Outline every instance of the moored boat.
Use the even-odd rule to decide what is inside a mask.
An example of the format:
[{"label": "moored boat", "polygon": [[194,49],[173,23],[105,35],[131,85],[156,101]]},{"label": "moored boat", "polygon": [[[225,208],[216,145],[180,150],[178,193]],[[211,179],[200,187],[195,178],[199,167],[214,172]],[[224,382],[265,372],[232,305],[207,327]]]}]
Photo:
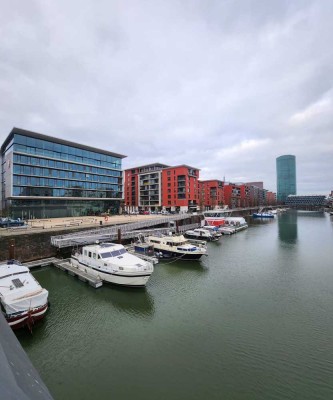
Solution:
[{"label": "moored boat", "polygon": [[0,263],[0,299],[2,311],[8,323],[12,329],[17,329],[26,326],[31,330],[34,322],[43,318],[48,308],[48,291],[40,285],[30,272],[29,268],[22,265],[17,261],[10,260],[5,263]]},{"label": "moored boat", "polygon": [[188,230],[183,234],[186,238],[203,240],[208,241],[217,241],[221,235],[220,233],[213,231],[211,231],[203,227],[201,228],[196,228],[192,230]]},{"label": "moored boat", "polygon": [[81,252],[77,251],[71,258],[71,264],[80,270],[99,278],[107,282],[119,285],[135,287],[145,286],[154,269],[152,262],[143,260],[133,254],[127,252],[123,245],[112,243],[102,243],[98,244],[85,246],[81,249]]},{"label": "moored boat", "polygon": [[184,237],[184,235],[164,235],[160,236],[149,236],[145,239],[146,243],[153,245],[155,253],[159,258],[164,259],[199,260],[202,256],[207,254],[207,248],[205,242],[198,242],[195,244],[192,243]]},{"label": "moored boat", "polygon": [[[248,225],[245,218],[241,217],[231,216],[232,212],[228,209],[215,209],[217,210],[204,211],[203,213],[206,224],[212,226],[218,227],[220,228],[225,227],[229,227],[233,228],[233,231],[236,232],[248,228]],[[233,233],[229,230],[220,231],[221,233],[228,234]]]},{"label": "moored boat", "polygon": [[263,212],[259,213],[253,213],[252,216],[254,218],[274,218],[274,214],[273,214],[270,212]]}]

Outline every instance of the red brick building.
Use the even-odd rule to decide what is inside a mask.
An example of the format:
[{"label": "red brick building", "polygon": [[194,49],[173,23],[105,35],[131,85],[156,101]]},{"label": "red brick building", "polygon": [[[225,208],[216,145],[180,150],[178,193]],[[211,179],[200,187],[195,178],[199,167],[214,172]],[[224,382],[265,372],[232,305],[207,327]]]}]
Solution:
[{"label": "red brick building", "polygon": [[124,202],[126,211],[138,211],[139,209],[153,211],[158,210],[162,207],[161,198],[161,173],[162,169],[168,167],[166,164],[155,163],[124,170]]},{"label": "red brick building", "polygon": [[267,191],[266,196],[267,205],[276,205],[277,201],[276,200],[276,193],[269,191]]},{"label": "red brick building", "polygon": [[239,184],[240,192],[240,207],[241,207],[245,208],[250,206],[250,185],[246,184]]},{"label": "red brick building", "polygon": [[229,206],[229,208],[236,208],[241,207],[241,190],[239,185],[238,184],[230,183],[225,183],[224,188],[224,194],[225,204]]},{"label": "red brick building", "polygon": [[174,211],[180,211],[197,210],[198,204],[198,187],[199,169],[185,165],[170,167],[164,164],[156,163],[124,170],[124,202],[126,211],[136,211],[140,210],[153,211],[159,211],[163,210]]},{"label": "red brick building", "polygon": [[198,187],[199,169],[185,165],[179,165],[179,166],[164,168],[162,172],[162,205],[166,210],[173,211],[186,211],[190,210],[197,211],[199,203],[198,194]]},{"label": "red brick building", "polygon": [[217,208],[221,208],[225,205],[224,192],[224,182],[219,180],[205,180],[203,181],[199,181],[199,203],[201,211],[213,209]]}]

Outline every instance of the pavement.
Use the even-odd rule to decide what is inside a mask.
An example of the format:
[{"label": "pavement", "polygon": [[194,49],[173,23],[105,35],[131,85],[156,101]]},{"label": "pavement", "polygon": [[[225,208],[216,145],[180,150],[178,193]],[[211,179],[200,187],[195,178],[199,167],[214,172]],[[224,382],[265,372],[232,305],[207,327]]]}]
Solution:
[{"label": "pavement", "polygon": [[0,228],[0,236],[10,236],[18,234],[18,235],[47,230],[53,232],[65,230],[70,230],[74,228],[86,228],[103,227],[128,223],[138,222],[144,220],[159,218],[161,218],[161,215],[156,215],[112,215],[108,217],[96,217],[92,216],[59,218],[26,220],[26,226],[22,227]]}]

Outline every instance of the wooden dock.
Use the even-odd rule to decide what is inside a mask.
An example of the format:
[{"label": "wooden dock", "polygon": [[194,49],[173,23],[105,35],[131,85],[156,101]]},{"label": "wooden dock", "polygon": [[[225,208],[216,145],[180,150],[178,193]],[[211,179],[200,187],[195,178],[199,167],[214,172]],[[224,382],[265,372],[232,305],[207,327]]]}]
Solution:
[{"label": "wooden dock", "polygon": [[92,275],[80,270],[75,267],[70,263],[70,259],[60,259],[53,257],[24,263],[22,264],[30,269],[41,267],[44,267],[53,265],[62,270],[68,272],[68,274],[74,276],[78,277],[81,281],[89,283],[89,285],[95,288],[100,288],[103,284],[103,280],[99,279]]},{"label": "wooden dock", "polygon": [[30,269],[36,268],[49,266],[54,264],[54,262],[61,261],[60,259],[53,257],[49,258],[41,259],[23,263],[23,265],[29,268]]},{"label": "wooden dock", "polygon": [[66,259],[62,260],[59,260],[55,262],[53,262],[53,265],[62,270],[68,272],[68,274],[74,276],[78,277],[79,280],[89,283],[89,285],[95,288],[99,288],[103,285],[103,281],[99,278],[80,270],[72,265],[69,260],[70,259]]}]

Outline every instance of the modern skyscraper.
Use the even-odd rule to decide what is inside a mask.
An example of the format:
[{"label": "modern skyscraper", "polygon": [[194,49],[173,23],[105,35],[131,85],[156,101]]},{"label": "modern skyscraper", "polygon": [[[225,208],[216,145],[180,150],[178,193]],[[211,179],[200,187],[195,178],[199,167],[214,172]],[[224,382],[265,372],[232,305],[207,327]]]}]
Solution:
[{"label": "modern skyscraper", "polygon": [[296,195],[296,157],[293,155],[285,155],[277,157],[276,161],[277,181],[277,202],[285,202],[289,194],[290,195]]}]

